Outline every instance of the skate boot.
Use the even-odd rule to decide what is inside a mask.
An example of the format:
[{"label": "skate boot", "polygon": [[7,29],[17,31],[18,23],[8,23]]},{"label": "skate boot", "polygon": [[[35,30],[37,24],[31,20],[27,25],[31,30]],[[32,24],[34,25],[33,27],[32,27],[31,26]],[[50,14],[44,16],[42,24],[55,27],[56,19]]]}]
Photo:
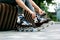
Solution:
[{"label": "skate boot", "polygon": [[[45,23],[49,23],[47,22],[52,21],[48,18],[41,17],[45,15],[45,14],[41,16],[38,14],[36,14],[37,19],[36,17],[35,19],[36,23],[35,23],[37,27],[38,25],[38,27]],[[36,22],[36,20],[37,20],[37,21]]]}]

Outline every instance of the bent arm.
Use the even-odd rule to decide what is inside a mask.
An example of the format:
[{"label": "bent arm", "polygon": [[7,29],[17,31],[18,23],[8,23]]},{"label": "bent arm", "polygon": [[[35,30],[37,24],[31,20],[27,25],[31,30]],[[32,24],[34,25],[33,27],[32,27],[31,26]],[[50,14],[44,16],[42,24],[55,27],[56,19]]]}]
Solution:
[{"label": "bent arm", "polygon": [[43,11],[36,5],[36,3],[32,0],[30,0],[31,3],[34,8],[38,11],[41,11],[39,10]]}]

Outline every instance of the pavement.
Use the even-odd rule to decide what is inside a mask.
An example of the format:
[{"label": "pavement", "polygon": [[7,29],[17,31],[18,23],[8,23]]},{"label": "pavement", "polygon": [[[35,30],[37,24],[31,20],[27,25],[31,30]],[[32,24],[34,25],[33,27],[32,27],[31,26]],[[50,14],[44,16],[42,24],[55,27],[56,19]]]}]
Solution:
[{"label": "pavement", "polygon": [[2,32],[1,30],[0,35],[0,40],[60,40],[60,23],[55,23],[57,24],[50,25],[50,26],[43,29],[39,32],[23,32],[11,31],[4,31]]}]

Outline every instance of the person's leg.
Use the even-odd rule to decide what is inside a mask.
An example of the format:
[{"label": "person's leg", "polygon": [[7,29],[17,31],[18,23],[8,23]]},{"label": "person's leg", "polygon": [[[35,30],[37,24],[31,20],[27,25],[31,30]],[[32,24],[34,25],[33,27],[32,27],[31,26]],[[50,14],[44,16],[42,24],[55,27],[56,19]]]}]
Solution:
[{"label": "person's leg", "polygon": [[35,11],[34,8],[30,2],[30,0],[26,0],[25,3],[28,8],[34,12]]},{"label": "person's leg", "polygon": [[[23,12],[23,8],[21,8],[21,7],[17,5],[18,11],[18,15],[22,14]],[[21,0],[24,2],[25,4],[25,0]]]},{"label": "person's leg", "polygon": [[[33,11],[35,11],[33,6],[32,5],[29,0],[22,0],[25,4],[27,7]],[[24,13],[23,10],[23,8],[22,8],[17,5],[18,10],[18,14],[20,14]]]}]

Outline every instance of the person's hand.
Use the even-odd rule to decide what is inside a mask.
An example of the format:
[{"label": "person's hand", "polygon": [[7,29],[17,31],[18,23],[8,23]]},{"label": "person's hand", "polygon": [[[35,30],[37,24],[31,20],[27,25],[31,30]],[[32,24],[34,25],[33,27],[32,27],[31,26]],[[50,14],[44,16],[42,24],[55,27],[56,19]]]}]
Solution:
[{"label": "person's hand", "polygon": [[32,14],[32,18],[33,20],[36,16],[36,13],[34,12],[30,12],[31,16]]},{"label": "person's hand", "polygon": [[45,14],[45,11],[39,10],[39,14],[41,15]]}]

